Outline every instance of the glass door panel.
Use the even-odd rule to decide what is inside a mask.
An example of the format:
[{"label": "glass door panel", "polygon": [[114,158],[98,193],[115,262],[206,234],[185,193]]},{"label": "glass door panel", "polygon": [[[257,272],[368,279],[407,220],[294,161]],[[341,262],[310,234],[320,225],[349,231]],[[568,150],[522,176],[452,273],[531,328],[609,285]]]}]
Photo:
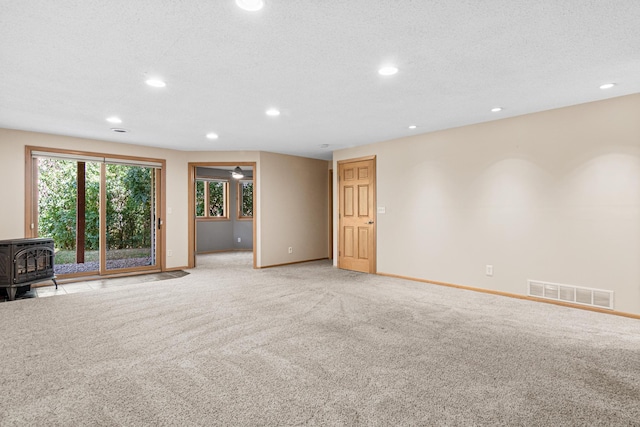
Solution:
[{"label": "glass door panel", "polygon": [[53,238],[56,254],[53,272],[57,275],[78,274],[94,274],[99,271],[99,210],[100,164],[95,162],[86,162],[48,158],[36,158],[37,175],[36,232],[38,237]]},{"label": "glass door panel", "polygon": [[155,168],[131,165],[117,164],[106,164],[106,245],[106,270],[137,269],[156,266],[155,248],[156,244],[156,204],[155,195],[156,191]]}]

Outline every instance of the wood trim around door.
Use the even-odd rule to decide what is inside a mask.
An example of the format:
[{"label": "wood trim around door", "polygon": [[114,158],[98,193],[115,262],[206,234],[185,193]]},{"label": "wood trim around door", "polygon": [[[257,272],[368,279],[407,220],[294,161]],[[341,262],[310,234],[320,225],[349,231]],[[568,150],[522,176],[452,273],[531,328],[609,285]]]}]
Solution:
[{"label": "wood trim around door", "polygon": [[333,230],[334,232],[333,213],[333,169],[329,169],[328,186],[329,186],[328,190],[329,194],[328,203],[329,207],[328,212],[329,218],[329,222],[328,251],[328,258],[333,261]]},{"label": "wood trim around door", "polygon": [[[155,178],[161,180],[155,184],[160,189],[156,191],[157,214],[164,220],[166,211],[165,207],[166,193],[166,159],[144,157],[107,153],[34,146],[26,145],[25,153],[25,237],[36,237],[37,221],[38,192],[33,189],[38,180],[38,169],[32,155],[34,151],[50,153],[54,156],[58,154],[96,157],[105,159],[120,159],[135,163],[136,161],[157,163],[161,166],[155,168],[156,173]],[[113,270],[106,270],[106,253],[105,259],[101,259],[101,265],[105,267],[104,275],[101,266],[101,271],[88,273],[90,275],[100,274],[104,277],[127,275],[143,274],[160,270],[165,272],[166,266],[165,260],[166,236],[163,225],[162,230],[156,230],[159,235],[159,240],[156,244],[156,265],[151,267],[135,267]],[[100,216],[106,215],[106,193],[103,200],[102,190],[104,186],[105,172],[101,170]],[[100,226],[100,246],[105,238],[106,227]],[[105,163],[101,162],[101,168],[105,167]],[[105,252],[100,248],[100,253]],[[34,224],[33,229],[30,224]]]},{"label": "wood trim around door", "polygon": [[195,191],[196,171],[197,167],[235,166],[251,166],[253,170],[253,185],[254,183],[253,205],[253,268],[257,269],[257,229],[256,225],[258,217],[256,206],[258,182],[257,173],[257,162],[188,162],[188,169],[189,176],[188,185],[188,263],[188,268],[196,268],[196,233],[195,224],[196,220],[195,211]]}]

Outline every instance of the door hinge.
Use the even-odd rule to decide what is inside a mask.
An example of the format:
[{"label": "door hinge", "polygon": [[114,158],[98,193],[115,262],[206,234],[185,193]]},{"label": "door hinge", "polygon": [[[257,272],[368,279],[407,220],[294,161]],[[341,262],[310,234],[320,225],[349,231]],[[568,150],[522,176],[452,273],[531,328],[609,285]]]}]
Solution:
[{"label": "door hinge", "polygon": [[163,223],[161,218],[158,218],[158,229],[161,229],[161,227]]}]

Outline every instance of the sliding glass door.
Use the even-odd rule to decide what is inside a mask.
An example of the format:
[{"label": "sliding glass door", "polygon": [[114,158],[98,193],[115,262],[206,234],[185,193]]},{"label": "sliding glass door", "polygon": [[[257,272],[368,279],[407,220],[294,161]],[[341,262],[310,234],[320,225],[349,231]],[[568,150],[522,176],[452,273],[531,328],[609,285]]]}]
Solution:
[{"label": "sliding glass door", "polygon": [[159,208],[161,165],[151,162],[34,150],[30,155],[32,175],[31,184],[31,204],[29,217],[31,236],[53,238],[55,248],[55,274],[59,276],[70,275],[106,274],[159,269],[158,261],[160,224]]}]

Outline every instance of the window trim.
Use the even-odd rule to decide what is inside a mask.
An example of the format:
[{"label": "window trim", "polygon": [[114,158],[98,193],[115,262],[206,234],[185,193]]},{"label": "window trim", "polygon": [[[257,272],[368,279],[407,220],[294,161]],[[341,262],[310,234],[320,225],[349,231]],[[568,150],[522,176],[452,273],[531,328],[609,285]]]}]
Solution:
[{"label": "window trim", "polygon": [[[196,216],[195,217],[197,221],[230,221],[229,210],[229,180],[220,178],[202,177],[195,176],[194,195],[194,208],[196,212]],[[222,216],[210,216],[210,189],[209,182],[220,182],[224,184],[223,197],[223,210],[224,212]],[[197,216],[197,206],[198,200],[196,192],[197,192],[197,184],[199,181],[204,183],[204,216]]]}]

